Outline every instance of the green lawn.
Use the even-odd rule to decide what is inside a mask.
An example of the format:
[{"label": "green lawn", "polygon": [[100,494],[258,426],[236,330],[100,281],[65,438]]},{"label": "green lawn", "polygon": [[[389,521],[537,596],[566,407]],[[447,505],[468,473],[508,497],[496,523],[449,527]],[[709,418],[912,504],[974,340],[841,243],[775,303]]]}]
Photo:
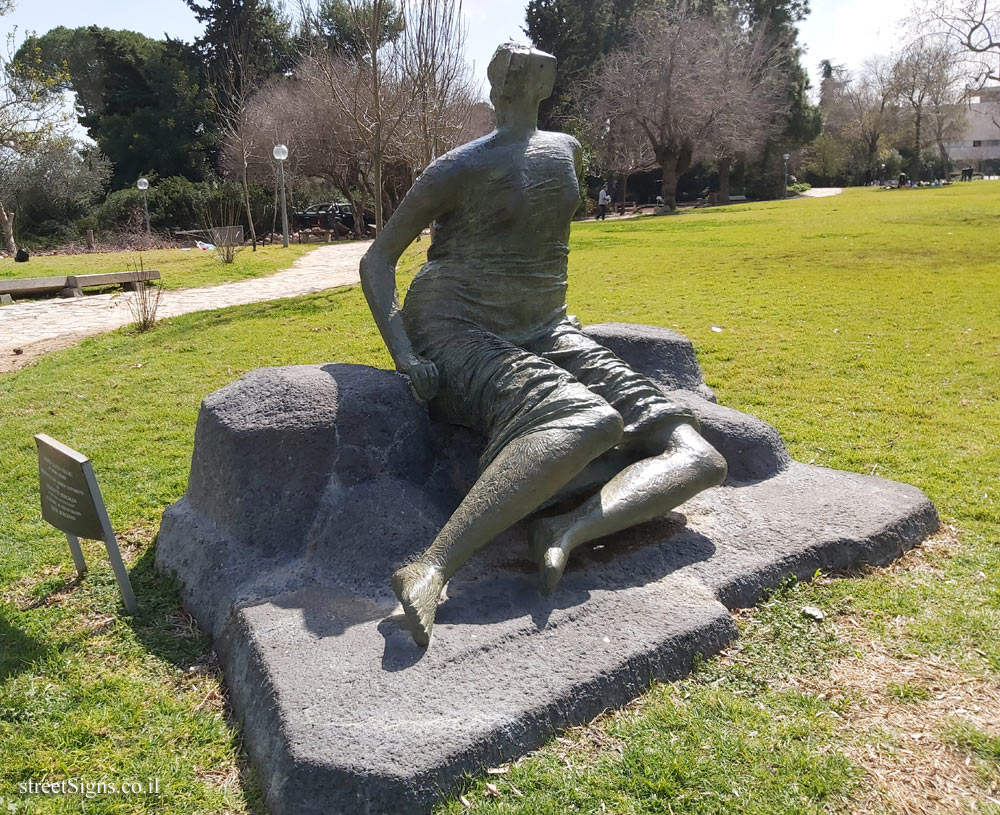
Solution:
[{"label": "green lawn", "polygon": [[[773,422],[799,460],[907,481],[924,489],[940,509],[946,532],[893,568],[854,575],[832,575],[779,592],[760,608],[738,615],[741,642],[682,682],[655,686],[632,706],[564,735],[539,752],[490,776],[474,779],[439,811],[502,813],[738,813],[959,812],[1000,813],[1000,513],[1000,285],[994,237],[1000,227],[1000,183],[983,182],[945,189],[902,191],[848,190],[843,196],[694,211],[675,217],[574,225],[572,237],[570,307],[585,322],[616,320],[665,325],[689,335],[720,402]],[[224,691],[208,643],[179,608],[176,590],[152,568],[152,544],[161,511],[185,490],[198,405],[203,395],[257,366],[336,360],[387,366],[388,359],[357,286],[322,294],[176,318],[143,336],[121,332],[92,339],[0,380],[0,794],[30,813],[82,812],[80,799],[18,796],[17,784],[31,779],[160,780],[160,796],[92,798],[87,813],[261,813],[259,788],[225,712]],[[33,433],[46,432],[92,455],[143,611],[132,621],[122,618],[115,583],[97,544],[85,545],[94,570],[77,584],[64,538],[39,520]],[[804,604],[823,608],[827,620],[818,624],[799,613]],[[407,257],[405,278],[420,261],[415,248]]]},{"label": "green lawn", "polygon": [[0,259],[0,279],[9,278],[60,276],[132,271],[142,268],[160,270],[164,289],[179,289],[209,286],[272,274],[290,267],[296,259],[316,248],[315,244],[292,244],[286,249],[280,246],[259,247],[256,253],[247,248],[239,252],[233,264],[223,264],[214,251],[172,249],[141,252],[122,252],[67,255],[33,256],[27,264],[16,263],[10,258]]}]

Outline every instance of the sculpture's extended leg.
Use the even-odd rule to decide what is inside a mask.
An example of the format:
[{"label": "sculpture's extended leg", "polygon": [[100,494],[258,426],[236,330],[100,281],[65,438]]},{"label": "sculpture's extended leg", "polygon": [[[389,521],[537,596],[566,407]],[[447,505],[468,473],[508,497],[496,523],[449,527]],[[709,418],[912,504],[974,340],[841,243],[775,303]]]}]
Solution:
[{"label": "sculpture's extended leg", "polygon": [[668,512],[706,488],[720,484],[724,480],[727,468],[724,458],[688,424],[678,423],[656,433],[649,441],[660,453],[631,464],[616,475],[598,492],[573,511],[555,517],[538,519],[532,526],[532,544],[539,562],[544,591],[552,591],[561,577],[570,552],[579,545],[653,519]]},{"label": "sculpture's extended leg", "polygon": [[425,553],[415,562],[398,570],[393,576],[393,585],[418,644],[428,645],[439,597],[445,583],[472,554],[503,531],[532,512],[575,476],[591,461],[621,441],[623,427],[622,418],[608,407],[604,412],[594,411],[594,421],[586,428],[541,430],[508,444],[485,470]]}]

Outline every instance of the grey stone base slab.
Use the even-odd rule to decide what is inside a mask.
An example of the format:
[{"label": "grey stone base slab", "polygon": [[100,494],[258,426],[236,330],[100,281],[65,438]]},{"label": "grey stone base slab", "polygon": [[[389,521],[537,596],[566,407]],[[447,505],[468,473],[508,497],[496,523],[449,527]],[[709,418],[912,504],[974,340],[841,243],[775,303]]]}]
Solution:
[{"label": "grey stone base slab", "polygon": [[414,645],[391,594],[389,574],[424,548],[468,488],[481,444],[475,435],[434,422],[411,398],[403,378],[362,366],[306,366],[256,371],[207,398],[200,414],[189,492],[164,514],[157,547],[157,565],[179,577],[185,606],[214,638],[248,751],[261,774],[272,815],[424,812],[467,773],[522,755],[559,730],[634,699],[654,679],[676,679],[688,673],[695,655],[711,656],[737,636],[728,609],[750,604],[791,577],[808,578],[815,570],[887,563],[937,529],[936,511],[920,490],[900,483],[794,463],[771,426],[711,402],[688,342],[671,331],[615,324],[591,329],[610,348],[696,410],[707,438],[728,458],[731,478],[664,518],[577,550],[555,594],[540,596],[523,529],[515,528],[486,548],[450,582],[429,650]]}]

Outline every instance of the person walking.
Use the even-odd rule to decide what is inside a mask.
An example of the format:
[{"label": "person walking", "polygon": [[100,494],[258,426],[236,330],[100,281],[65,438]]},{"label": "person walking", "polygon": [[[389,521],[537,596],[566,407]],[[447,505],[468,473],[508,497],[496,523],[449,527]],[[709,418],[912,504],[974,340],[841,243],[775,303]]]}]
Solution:
[{"label": "person walking", "polygon": [[610,199],[605,185],[600,190],[598,199],[599,209],[599,213],[596,219],[605,220]]}]

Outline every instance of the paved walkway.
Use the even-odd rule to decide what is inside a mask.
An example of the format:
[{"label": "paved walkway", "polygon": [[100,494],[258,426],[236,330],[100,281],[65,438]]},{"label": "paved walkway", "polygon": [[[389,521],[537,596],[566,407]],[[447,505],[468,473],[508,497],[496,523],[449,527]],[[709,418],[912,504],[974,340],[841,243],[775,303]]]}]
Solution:
[{"label": "paved walkway", "polygon": [[812,188],[801,193],[801,197],[827,197],[837,195],[843,193],[843,188],[832,187],[834,188]]},{"label": "paved walkway", "polygon": [[[128,302],[134,295],[130,293],[114,293],[67,299],[52,299],[26,302],[0,307],[0,373],[18,369],[44,353],[73,345],[86,336],[107,332],[129,324],[133,319]],[[163,291],[158,313],[159,317],[171,317],[193,312],[302,295],[359,282],[358,261],[370,245],[367,241],[322,246],[295,261],[292,268],[271,275],[208,288]]]}]

